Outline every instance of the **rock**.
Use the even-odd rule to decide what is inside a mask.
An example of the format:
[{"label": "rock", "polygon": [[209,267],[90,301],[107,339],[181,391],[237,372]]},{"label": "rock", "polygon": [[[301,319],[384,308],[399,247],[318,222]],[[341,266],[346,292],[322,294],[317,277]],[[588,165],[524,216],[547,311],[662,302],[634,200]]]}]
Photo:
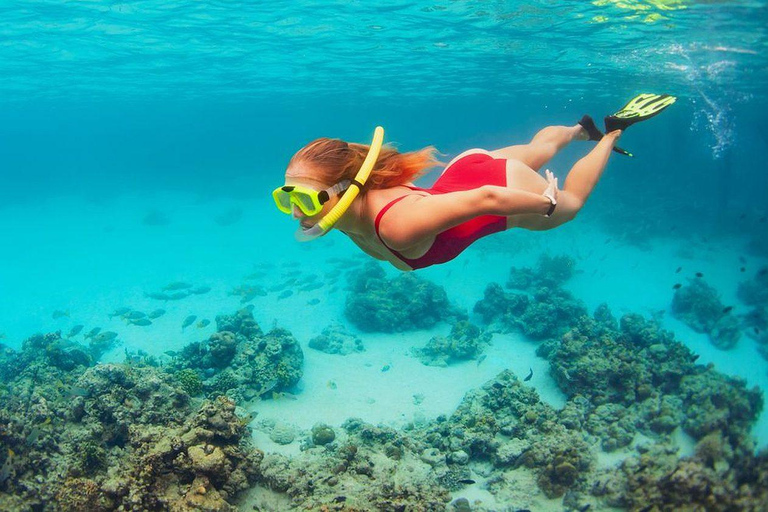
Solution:
[{"label": "rock", "polygon": [[458,450],[451,453],[449,457],[450,458],[450,462],[461,465],[466,465],[469,461],[469,455],[463,450]]},{"label": "rock", "polygon": [[227,461],[225,455],[222,450],[218,447],[206,444],[193,446],[188,449],[188,454],[194,468],[204,473],[215,475],[221,472],[224,468]]},{"label": "rock", "polygon": [[312,429],[312,440],[313,444],[318,445],[325,445],[331,443],[335,438],[335,433],[333,429],[329,426],[325,424],[316,424]]},{"label": "rock", "polygon": [[435,448],[426,448],[422,453],[420,457],[421,460],[426,463],[433,467],[443,462],[444,458],[440,451]]},{"label": "rock", "polygon": [[294,428],[282,422],[277,422],[273,428],[270,433],[270,439],[274,442],[278,444],[285,445],[292,443],[294,441],[296,434]]}]

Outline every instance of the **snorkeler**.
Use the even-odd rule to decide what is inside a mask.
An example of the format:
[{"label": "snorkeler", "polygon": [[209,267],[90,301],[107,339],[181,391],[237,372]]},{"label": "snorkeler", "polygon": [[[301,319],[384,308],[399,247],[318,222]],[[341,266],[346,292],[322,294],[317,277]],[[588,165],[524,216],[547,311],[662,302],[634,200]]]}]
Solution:
[{"label": "snorkeler", "polygon": [[[383,128],[377,127],[370,147],[323,137],[311,142],[292,157],[286,171],[284,185],[274,190],[273,197],[279,209],[299,220],[298,240],[309,240],[322,236],[336,226],[366,253],[407,272],[452,260],[479,238],[515,227],[531,230],[549,230],[573,219],[583,206],[599,179],[613,150],[632,156],[615,145],[623,130],[635,123],[654,117],[677,99],[668,95],[641,94],[616,113],[605,118],[606,134],[600,131],[589,116],[585,116],[574,126],[549,126],[538,132],[528,144],[505,147],[493,151],[470,149],[460,154],[449,163],[431,188],[413,187],[412,181],[437,163],[434,146],[405,154],[383,145]],[[562,190],[558,189],[558,179],[547,169],[542,177],[538,172],[554,155],[573,140],[597,140],[598,144],[569,171]]]}]

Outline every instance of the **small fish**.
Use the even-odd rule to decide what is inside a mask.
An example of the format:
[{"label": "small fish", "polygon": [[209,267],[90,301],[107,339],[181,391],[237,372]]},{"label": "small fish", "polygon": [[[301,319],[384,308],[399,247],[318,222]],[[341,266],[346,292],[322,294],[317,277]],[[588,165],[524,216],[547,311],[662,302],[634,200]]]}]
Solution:
[{"label": "small fish", "polygon": [[768,267],[764,267],[759,271],[757,275],[760,276],[764,276],[767,272],[768,274]]},{"label": "small fish", "polygon": [[182,329],[184,329],[188,327],[194,323],[198,316],[194,315],[188,315],[190,316],[186,317],[182,324]]},{"label": "small fish", "polygon": [[337,385],[335,381],[333,380],[329,380],[326,385],[329,389],[333,390],[337,389]]},{"label": "small fish", "polygon": [[324,285],[325,284],[319,282],[315,282],[313,283],[309,283],[305,285],[300,288],[301,291],[312,291],[323,287]]},{"label": "small fish", "polygon": [[475,480],[471,479],[461,479],[457,482],[461,484],[468,485],[474,484],[476,483]]},{"label": "small fish", "polygon": [[166,310],[162,309],[157,309],[148,314],[147,317],[154,320],[162,316],[166,313]]},{"label": "small fish", "polygon": [[168,284],[162,288],[162,291],[175,291],[184,290],[188,289],[192,287],[192,285],[185,282],[177,281]]},{"label": "small fish", "polygon": [[165,293],[155,292],[151,292],[147,293],[145,292],[144,296],[151,299],[167,301],[167,300],[171,300],[170,295],[169,295]]},{"label": "small fish", "polygon": [[211,287],[209,286],[199,286],[190,290],[191,295],[192,294],[197,294],[195,295],[205,294],[211,291]]},{"label": "small fish", "polygon": [[746,271],[745,267],[741,267],[740,269],[740,273],[741,271],[742,273]]},{"label": "small fish", "polygon": [[204,328],[208,326],[211,322],[207,319],[204,319],[197,323],[197,328]]},{"label": "small fish", "polygon": [[682,284],[681,283],[677,283],[673,286],[673,290],[674,289],[676,290],[681,288]]},{"label": "small fish", "polygon": [[132,311],[126,315],[123,316],[123,318],[129,321],[133,321],[145,318],[147,315],[144,313],[140,311]]},{"label": "small fish", "polygon": [[733,306],[726,306],[722,311],[723,314],[726,314],[733,310]]},{"label": "small fish", "polygon": [[84,325],[81,324],[73,326],[66,337],[70,338],[77,335],[78,334],[83,330],[84,326]]},{"label": "small fish", "polygon": [[287,290],[284,290],[283,292],[279,294],[277,298],[278,300],[283,299],[289,297],[294,294],[293,290],[289,290],[291,289]]},{"label": "small fish", "polygon": [[70,399],[77,397],[88,397],[90,393],[88,389],[76,386],[73,385],[65,389],[65,396]]},{"label": "small fish", "polygon": [[392,367],[388,364],[382,367],[380,371],[382,372],[386,372],[390,370],[391,368]]},{"label": "small fish", "polygon": [[529,368],[530,372],[524,379],[524,381],[529,381],[531,380],[533,376],[533,372],[532,368]]},{"label": "small fish", "polygon": [[171,294],[167,296],[167,300],[179,300],[187,297],[190,294],[187,292],[177,292]]},{"label": "small fish", "polygon": [[677,268],[675,272],[676,273],[677,273],[681,272],[682,268],[682,266],[681,266]]},{"label": "small fish", "polygon": [[321,302],[320,299],[316,298],[314,298],[307,301],[307,305],[311,305],[311,306],[319,304]]},{"label": "small fish", "polygon": [[476,365],[478,366],[486,359],[487,355],[485,353],[478,358],[477,363]]},{"label": "small fish", "polygon": [[7,456],[5,461],[2,467],[0,467],[0,483],[5,482],[10,476],[13,466],[15,455],[14,451],[8,447]]},{"label": "small fish", "polygon": [[41,431],[40,426],[34,425],[27,436],[25,440],[26,444],[30,445],[35,443],[34,442],[40,437]]},{"label": "small fish", "polygon": [[254,411],[247,413],[245,417],[239,418],[239,421],[242,426],[246,426],[250,424],[256,417],[258,413]]},{"label": "small fish", "polygon": [[94,342],[101,343],[113,340],[117,337],[117,333],[112,331],[106,331],[100,333],[93,338]]},{"label": "small fish", "polygon": [[91,329],[88,333],[84,335],[84,338],[92,338],[97,335],[101,332],[101,328],[100,327],[96,327],[92,329]]},{"label": "small fish", "polygon": [[128,322],[132,325],[139,326],[147,326],[152,325],[152,321],[147,318],[139,318],[141,319],[131,320]]},{"label": "small fish", "polygon": [[163,353],[171,357],[175,357],[179,355],[180,354],[176,351],[172,350],[168,350]]},{"label": "small fish", "polygon": [[698,272],[695,274],[697,278],[699,278],[703,277],[703,273],[699,272]]},{"label": "small fish", "polygon": [[118,308],[109,315],[110,319],[114,317],[119,316],[121,317],[131,312],[131,308],[125,307],[120,307],[122,308]]},{"label": "small fish", "polygon": [[52,317],[55,321],[56,320],[63,317],[69,317],[70,315],[69,310],[64,311],[62,310],[56,310],[52,313]]}]

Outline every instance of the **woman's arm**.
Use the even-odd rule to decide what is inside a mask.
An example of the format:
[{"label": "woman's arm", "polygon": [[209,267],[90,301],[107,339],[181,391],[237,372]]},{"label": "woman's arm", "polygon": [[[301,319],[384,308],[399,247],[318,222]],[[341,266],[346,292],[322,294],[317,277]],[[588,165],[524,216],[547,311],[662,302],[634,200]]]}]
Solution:
[{"label": "woman's arm", "polygon": [[386,245],[395,250],[404,250],[426,239],[481,215],[498,215],[505,216],[535,213],[544,215],[549,211],[551,204],[550,200],[542,195],[516,189],[490,185],[486,185],[475,189],[428,196],[416,196],[402,200],[387,211],[380,221],[379,232]]}]

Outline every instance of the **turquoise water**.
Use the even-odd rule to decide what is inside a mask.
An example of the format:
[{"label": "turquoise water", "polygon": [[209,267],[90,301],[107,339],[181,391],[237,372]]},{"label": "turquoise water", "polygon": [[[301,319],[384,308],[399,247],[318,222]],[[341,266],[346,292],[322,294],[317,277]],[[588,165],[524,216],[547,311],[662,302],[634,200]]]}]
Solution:
[{"label": "turquoise water", "polygon": [[[542,254],[573,256],[577,273],[563,285],[592,312],[606,302],[617,317],[630,312],[657,319],[707,365],[768,390],[765,332],[758,334],[748,316],[767,305],[745,303],[738,286],[758,281],[768,261],[768,126],[768,5],[762,1],[711,2],[647,0],[575,2],[315,2],[3,2],[0,8],[0,343],[18,351],[32,334],[99,327],[117,333],[120,342],[101,355],[101,363],[120,363],[137,350],[161,359],[217,332],[215,317],[252,304],[254,318],[266,331],[274,325],[288,328],[304,350],[304,376],[288,400],[266,400],[257,407],[260,418],[280,418],[303,430],[320,421],[337,426],[351,416],[396,427],[453,413],[465,394],[510,368],[522,380],[533,369],[531,385],[549,405],[559,410],[568,402],[567,389],[558,386],[535,342],[518,332],[497,333],[484,358],[444,368],[427,367],[409,355],[410,348],[450,332],[450,323],[399,334],[364,334],[344,316],[348,274],[333,258],[368,259],[338,231],[307,245],[293,241],[294,224],[275,210],[270,197],[293,153],[313,138],[326,136],[367,143],[378,124],[402,152],[435,144],[446,162],[464,150],[523,144],[546,125],[573,125],[585,112],[599,120],[642,91],[677,95],[679,101],[659,117],[627,130],[619,144],[636,154],[632,159],[615,155],[585,209],[573,222],[546,233],[512,231],[482,240],[450,263],[416,273],[445,289],[448,298],[486,328],[473,309],[489,283],[506,283],[511,267],[535,267]],[[741,340],[725,351],[672,313],[673,285],[703,279],[740,320]],[[336,320],[364,339],[367,352],[340,357],[313,351],[307,342]],[[277,291],[245,301],[235,290],[258,279],[263,288],[277,287],[298,273],[323,275],[324,287],[279,299]],[[574,142],[548,165],[563,182],[568,170],[594,143]],[[146,295],[175,282],[210,287],[210,292],[161,302]],[[111,312],[122,307],[147,312],[162,307],[166,312],[149,326],[130,325]],[[768,445],[768,418],[763,412],[750,427],[757,449]],[[280,449],[254,424],[253,441],[267,452]],[[680,434],[681,454],[690,454],[693,441]],[[180,325],[194,314],[192,328]],[[298,441],[287,452],[298,455]]]}]

